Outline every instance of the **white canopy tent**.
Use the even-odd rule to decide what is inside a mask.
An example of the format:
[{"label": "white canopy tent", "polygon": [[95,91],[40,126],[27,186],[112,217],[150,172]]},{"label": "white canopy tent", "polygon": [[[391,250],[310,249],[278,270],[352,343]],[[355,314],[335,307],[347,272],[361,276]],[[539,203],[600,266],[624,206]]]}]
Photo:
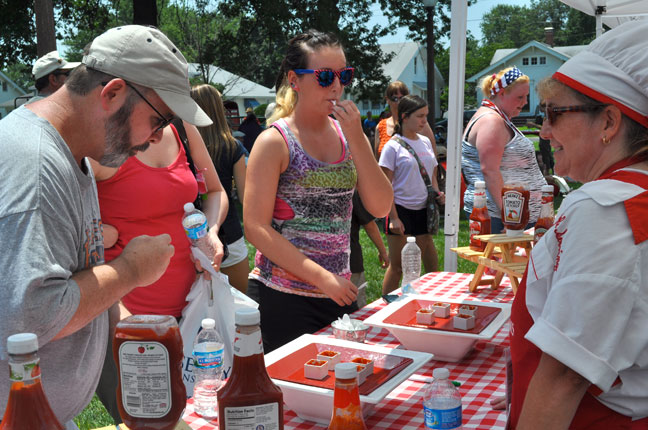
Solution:
[{"label": "white canopy tent", "polygon": [[642,19],[648,16],[648,0],[560,0],[564,3],[572,7],[585,13],[596,17],[596,37],[602,35],[602,24],[604,23],[610,27],[614,27],[627,20],[634,19]]}]

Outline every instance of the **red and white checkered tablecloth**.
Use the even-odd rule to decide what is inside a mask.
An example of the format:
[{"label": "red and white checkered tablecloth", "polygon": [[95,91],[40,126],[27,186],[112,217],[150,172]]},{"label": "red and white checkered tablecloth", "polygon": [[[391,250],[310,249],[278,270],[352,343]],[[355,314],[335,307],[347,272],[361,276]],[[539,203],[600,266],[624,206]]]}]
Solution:
[{"label": "red and white checkered tablecloth", "polygon": [[[494,396],[504,396],[506,375],[504,355],[504,348],[508,346],[509,323],[506,323],[490,341],[478,341],[473,350],[459,363],[431,361],[419,369],[418,372],[402,383],[375,407],[366,421],[367,427],[371,429],[395,429],[404,430],[425,428],[424,424],[422,402],[425,386],[424,380],[432,376],[432,370],[437,367],[446,367],[450,372],[450,379],[461,382],[460,392],[463,406],[463,429],[504,429],[506,422],[506,412],[492,410],[489,402]],[[416,284],[417,289],[422,293],[455,299],[471,299],[481,301],[493,301],[507,303],[513,300],[514,295],[507,278],[498,289],[480,288],[474,293],[468,292],[468,284],[472,277],[471,274],[443,272],[425,274]],[[395,348],[401,345],[387,330],[373,327],[367,333],[366,343]],[[183,419],[194,430],[210,430],[218,428],[217,420],[207,421],[193,413],[193,405],[190,398]],[[284,414],[285,429],[326,429],[325,426],[300,419],[293,411],[285,409]],[[354,318],[363,320],[385,306],[383,300],[379,299],[353,314]],[[332,335],[332,330],[330,326],[317,333]]]}]

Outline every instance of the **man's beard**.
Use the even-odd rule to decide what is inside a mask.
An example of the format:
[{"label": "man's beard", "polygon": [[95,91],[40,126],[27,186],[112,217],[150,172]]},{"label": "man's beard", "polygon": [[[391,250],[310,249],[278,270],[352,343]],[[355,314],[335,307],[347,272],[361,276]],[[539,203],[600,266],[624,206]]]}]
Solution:
[{"label": "man's beard", "polygon": [[131,156],[135,155],[137,152],[146,150],[150,146],[148,142],[135,146],[130,147],[131,137],[131,131],[129,121],[134,105],[133,101],[129,98],[124,105],[116,113],[109,117],[105,124],[105,153],[99,161],[100,164],[107,167],[119,167]]}]

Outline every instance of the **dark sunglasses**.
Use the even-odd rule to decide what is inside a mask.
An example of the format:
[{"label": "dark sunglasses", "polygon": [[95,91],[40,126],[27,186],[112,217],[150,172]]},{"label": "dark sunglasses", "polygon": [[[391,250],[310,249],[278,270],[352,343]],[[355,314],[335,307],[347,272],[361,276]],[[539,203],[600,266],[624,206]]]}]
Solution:
[{"label": "dark sunglasses", "polygon": [[[124,81],[128,87],[132,89],[145,103],[149,105],[158,116],[159,120],[158,126],[156,128],[153,132],[154,134],[168,126],[175,118],[173,117],[167,118],[158,111],[139,91],[131,84],[127,81]],[[102,86],[108,85],[108,82],[101,82]]]},{"label": "dark sunglasses", "polygon": [[545,105],[541,105],[541,110],[544,114],[545,119],[547,120],[549,124],[554,124],[558,116],[564,113],[575,112],[591,112],[596,111],[606,106],[605,104],[598,104],[594,105],[579,105],[575,106],[555,107],[550,107]]},{"label": "dark sunglasses", "polygon": [[397,103],[405,96],[390,96],[392,97],[388,97],[388,99],[395,103]]},{"label": "dark sunglasses", "polygon": [[333,84],[336,76],[337,76],[342,86],[348,86],[352,82],[354,74],[354,67],[347,67],[336,71],[329,69],[294,69],[294,72],[299,75],[306,74],[315,74],[318,84],[322,87],[327,87]]}]

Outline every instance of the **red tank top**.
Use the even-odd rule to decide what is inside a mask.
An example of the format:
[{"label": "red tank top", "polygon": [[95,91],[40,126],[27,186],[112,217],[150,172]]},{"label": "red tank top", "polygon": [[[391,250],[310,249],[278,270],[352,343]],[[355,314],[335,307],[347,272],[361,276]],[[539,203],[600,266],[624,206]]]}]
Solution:
[{"label": "red tank top", "polygon": [[[511,317],[512,324],[515,328],[510,337],[511,349],[511,357],[513,365],[513,388],[509,424],[511,429],[515,429],[518,422],[529,383],[537,368],[541,357],[542,351],[524,337],[534,323],[526,305],[526,283],[527,275],[526,270],[518,288],[512,308]],[[604,430],[617,429],[642,430],[648,428],[648,418],[633,421],[630,417],[621,414],[609,408],[595,398],[602,393],[596,386],[592,385],[584,395],[569,428],[573,430]],[[648,234],[645,225],[645,208],[648,201],[648,191],[624,202],[633,233],[637,244],[648,239]],[[637,161],[625,160],[608,169],[599,179],[611,178],[630,183],[639,183],[644,187],[648,186],[645,175],[623,171],[613,172],[618,169],[632,164]]]},{"label": "red tank top", "polygon": [[171,165],[161,168],[151,167],[143,163],[134,156],[129,158],[111,178],[97,183],[102,222],[116,227],[119,233],[118,242],[111,248],[105,250],[105,260],[109,261],[117,257],[132,238],[141,235],[157,235],[165,233],[170,235],[175,252],[166,271],[158,281],[146,287],[136,288],[122,299],[127,309],[134,314],[155,314],[180,316],[186,303],[185,299],[195,279],[194,265],[190,258],[190,244],[184,232],[181,222],[184,204],[195,200],[197,193],[197,183],[188,166],[186,156],[176,131],[172,127],[178,143],[179,151],[177,158]]}]

